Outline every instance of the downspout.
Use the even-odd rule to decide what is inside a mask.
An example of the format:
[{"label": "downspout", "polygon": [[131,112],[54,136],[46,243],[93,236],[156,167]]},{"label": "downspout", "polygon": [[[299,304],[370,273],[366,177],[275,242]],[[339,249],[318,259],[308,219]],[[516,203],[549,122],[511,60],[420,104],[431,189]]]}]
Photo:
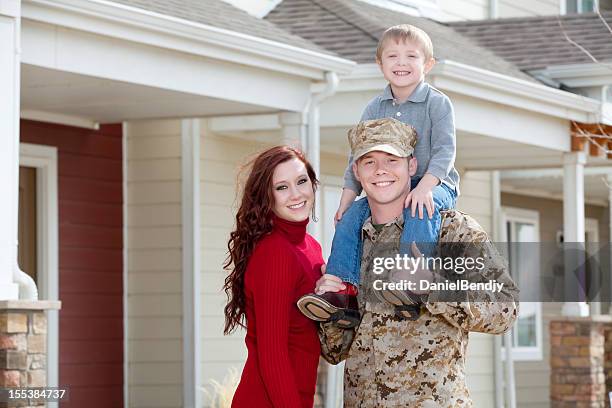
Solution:
[{"label": "downspout", "polygon": [[[307,139],[305,149],[309,160],[316,174],[320,177],[320,105],[322,101],[336,93],[339,81],[338,75],[334,72],[325,72],[326,86],[320,93],[312,94],[305,110],[307,117]],[[322,240],[321,225],[318,221],[317,223],[309,223],[309,231],[312,236],[320,242]],[[320,193],[320,189],[318,189],[315,196],[315,214],[320,218],[322,211]]]},{"label": "downspout", "polygon": [[489,18],[492,19],[497,19],[498,17],[498,0],[489,0]]},{"label": "downspout", "polygon": [[[16,241],[16,249],[13,253],[15,263],[12,276],[13,283],[18,284],[18,299],[27,300],[38,300],[38,292],[35,281],[29,275],[22,271],[18,263],[18,241]],[[15,75],[18,77],[14,84],[17,89],[13,91],[17,101],[14,116],[16,120],[17,129],[19,129],[20,108],[20,99],[19,99],[21,48],[21,27],[20,2],[17,2],[17,7],[19,11],[15,24],[15,46],[16,62]],[[17,132],[17,140],[14,144],[14,156],[17,162],[13,178],[14,182],[14,190],[18,192],[19,184],[19,159],[20,155],[19,136],[19,130]],[[19,194],[14,194],[13,203],[13,213],[15,217],[13,221],[12,229],[14,237],[18,237],[18,228]]]},{"label": "downspout", "polygon": [[[507,408],[516,408],[516,399],[515,380],[514,363],[512,353],[512,328],[503,335],[505,350],[504,356],[505,360],[505,402],[504,406]],[[494,235],[496,242],[505,242],[506,238],[504,233],[505,229],[503,224],[503,220],[501,208],[501,197],[500,176],[499,171],[491,171],[492,195],[492,203],[493,207],[492,211]],[[496,387],[502,383],[501,378],[501,366],[502,359],[501,346],[501,338],[497,339],[497,335],[494,343],[496,360],[495,362],[496,403],[499,404],[501,400],[502,389]]]},{"label": "downspout", "polygon": [[[499,171],[491,171],[491,192],[492,234],[495,242],[503,242],[503,232],[501,216],[501,195],[500,188]],[[502,336],[494,336],[494,358],[495,408],[505,408],[504,395],[503,391],[504,387],[502,348]]]},{"label": "downspout", "polygon": [[[336,73],[332,72],[326,72],[325,75],[326,84],[323,90],[317,94],[312,94],[303,112],[303,119],[307,118],[307,128],[306,140],[302,140],[302,147],[307,152],[307,156],[316,174],[320,177],[320,105],[322,101],[336,93],[338,87],[339,79]],[[328,365],[326,388],[325,408],[335,408],[339,406],[339,394],[338,390],[339,382],[342,371],[338,366]],[[309,224],[309,232],[318,242],[322,242],[322,230],[320,222],[314,222]],[[317,217],[321,217],[322,213],[321,198],[320,189],[317,189],[315,197],[315,213]]]}]

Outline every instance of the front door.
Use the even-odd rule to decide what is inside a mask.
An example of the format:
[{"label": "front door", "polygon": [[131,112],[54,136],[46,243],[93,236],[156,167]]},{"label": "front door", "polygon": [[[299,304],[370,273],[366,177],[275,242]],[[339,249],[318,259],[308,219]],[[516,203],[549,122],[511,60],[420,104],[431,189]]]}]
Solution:
[{"label": "front door", "polygon": [[37,213],[36,168],[21,166],[19,170],[19,195],[18,258],[20,269],[32,277],[36,283],[37,279],[38,272],[37,267]]}]

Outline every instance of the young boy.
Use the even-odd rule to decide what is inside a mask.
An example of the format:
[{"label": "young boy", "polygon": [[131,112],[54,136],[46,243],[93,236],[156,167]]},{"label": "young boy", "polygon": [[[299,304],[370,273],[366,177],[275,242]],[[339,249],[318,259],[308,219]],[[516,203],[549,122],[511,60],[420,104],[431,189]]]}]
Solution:
[{"label": "young boy", "polygon": [[[405,208],[411,207],[404,214],[404,231],[401,238],[402,252],[409,253],[409,245],[415,241],[425,256],[432,254],[440,227],[440,210],[453,208],[458,194],[459,175],[454,167],[456,147],[453,106],[448,97],[424,82],[424,77],[435,64],[431,39],[422,29],[405,24],[391,27],[384,32],[377,47],[376,60],[388,84],[383,93],[369,102],[362,115],[361,121],[390,117],[413,126],[417,133],[417,142],[414,154],[417,160],[417,172],[411,183],[411,190],[405,202]],[[337,276],[342,279],[345,288],[342,292],[328,293],[321,295],[307,295],[305,301],[298,304],[305,315],[317,321],[336,320],[340,326],[352,327],[359,322],[359,315],[355,308],[360,269],[360,235],[362,226],[369,214],[369,208],[365,199],[353,202],[363,189],[353,174],[352,163],[352,156],[345,172],[345,183],[336,217],[337,225],[326,273]],[[377,188],[385,188],[389,182],[378,183]],[[428,216],[423,219],[424,207]]]}]

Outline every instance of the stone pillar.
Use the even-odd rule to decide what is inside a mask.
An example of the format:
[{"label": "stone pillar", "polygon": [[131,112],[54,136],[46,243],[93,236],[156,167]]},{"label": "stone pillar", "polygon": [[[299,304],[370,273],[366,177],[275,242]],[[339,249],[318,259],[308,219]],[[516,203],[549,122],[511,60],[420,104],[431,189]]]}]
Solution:
[{"label": "stone pillar", "polygon": [[550,321],[550,339],[551,349],[550,364],[551,368],[550,389],[551,408],[605,408],[607,398],[606,389],[606,338],[607,332],[612,325],[612,316],[594,316],[592,317],[568,317]]},{"label": "stone pillar", "polygon": [[[46,379],[47,365],[46,367],[47,321],[45,310],[60,309],[60,301],[0,301],[0,388],[28,388],[43,387],[47,385]],[[2,403],[2,407],[11,407],[24,406],[25,401],[15,401],[8,403]],[[27,406],[44,406],[43,402],[38,403],[32,402]]]}]

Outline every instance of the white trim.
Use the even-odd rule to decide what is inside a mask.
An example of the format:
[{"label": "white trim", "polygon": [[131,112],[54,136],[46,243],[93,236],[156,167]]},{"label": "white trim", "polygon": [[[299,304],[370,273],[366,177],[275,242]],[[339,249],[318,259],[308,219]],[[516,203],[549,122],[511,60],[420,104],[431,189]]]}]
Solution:
[{"label": "white trim", "polygon": [[59,124],[77,127],[99,130],[99,123],[93,120],[76,116],[36,110],[21,110],[20,116],[23,119]]},{"label": "white trim", "polygon": [[612,83],[612,72],[609,64],[597,63],[583,63],[581,64],[576,64],[554,65],[541,69],[530,71],[531,75],[543,76],[556,81],[560,82],[569,87],[603,86]]},{"label": "white trim", "polygon": [[440,11],[441,11],[437,0],[359,0],[371,4],[375,6],[402,13],[419,17],[426,17],[431,19],[438,20],[442,17]]},{"label": "white trim", "polygon": [[[542,306],[541,302],[522,302],[525,303],[530,303],[535,305],[536,347],[522,347],[512,346],[512,357],[513,361],[541,361],[543,358],[543,335],[542,312]],[[540,239],[539,216],[539,211],[514,207],[510,207],[502,206],[502,213],[504,236],[507,237],[507,222],[521,222],[534,224],[537,243]],[[518,335],[518,326],[516,323],[513,330],[514,340]],[[517,242],[514,236],[510,238],[510,242]]]},{"label": "white trim", "polygon": [[128,252],[128,224],[128,143],[127,139],[129,126],[127,122],[122,122],[122,193],[123,203],[122,208],[123,222],[122,229],[123,243],[122,260],[123,264],[122,277],[123,292],[122,294],[123,316],[123,407],[129,407],[129,319],[128,306],[129,308],[128,285],[128,267],[129,263]]},{"label": "white trim", "polygon": [[201,404],[201,337],[200,330],[201,256],[200,192],[200,119],[186,119],[181,121],[182,163],[182,262],[183,334],[183,408],[199,408]]},{"label": "white trim", "polygon": [[[58,183],[57,160],[57,147],[20,143],[19,165],[36,168],[37,207],[37,262],[39,294],[42,300],[58,300],[59,289],[58,244]],[[47,336],[47,386],[57,388],[59,379],[59,310],[47,310],[48,323]],[[54,408],[58,406],[58,402],[49,402],[47,407]]]},{"label": "white trim", "polygon": [[[322,79],[326,71],[349,73],[356,63],[346,59],[286,44],[161,14],[104,0],[24,0],[22,8],[23,17],[29,19],[113,37],[191,53],[249,65],[262,67],[317,79]],[[203,54],[195,45],[202,46]]]},{"label": "white trim", "polygon": [[[485,100],[546,114],[555,117],[589,123],[597,123],[601,118],[601,105],[600,101],[553,88],[537,83],[505,75],[449,60],[437,62],[428,76],[428,82],[437,87],[454,92]],[[385,83],[377,64],[359,64],[349,75],[343,76],[338,92],[352,92],[357,91],[380,90]]]},{"label": "white trim", "polygon": [[[601,102],[568,92],[555,89],[543,85],[463,64],[448,60],[436,65],[430,74],[436,77],[432,82],[435,86],[437,77],[452,78],[455,82],[450,85],[461,82],[469,84],[475,92],[469,94],[476,97],[535,111],[566,119],[576,120],[587,123],[599,122]],[[488,93],[487,89],[496,91],[495,94]],[[452,86],[443,88],[451,90]],[[503,96],[500,100],[498,92]]]}]

